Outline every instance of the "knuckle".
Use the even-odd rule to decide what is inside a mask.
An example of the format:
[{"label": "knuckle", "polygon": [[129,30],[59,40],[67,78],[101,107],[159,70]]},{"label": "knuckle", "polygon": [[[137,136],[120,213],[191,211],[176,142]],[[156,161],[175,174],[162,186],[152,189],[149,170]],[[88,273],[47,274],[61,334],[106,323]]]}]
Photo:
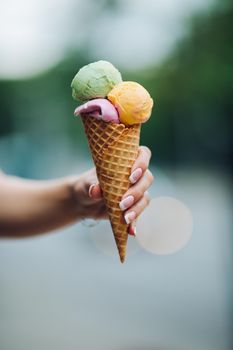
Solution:
[{"label": "knuckle", "polygon": [[147,173],[147,174],[150,184],[154,181],[154,176],[150,170],[148,168]]},{"label": "knuckle", "polygon": [[144,197],[144,201],[145,199],[146,206],[149,205],[149,204],[151,200],[151,198],[148,192],[145,192]]},{"label": "knuckle", "polygon": [[150,159],[152,154],[152,153],[150,149],[146,146],[142,146],[145,153],[147,153],[147,155]]},{"label": "knuckle", "polygon": [[138,162],[138,168],[141,168],[143,173],[147,170],[147,164],[145,160],[144,159],[140,159]]},{"label": "knuckle", "polygon": [[136,204],[142,197],[143,199],[144,193],[141,189],[138,189],[137,191],[129,193],[131,194],[129,195],[133,195],[134,199],[134,203]]},{"label": "knuckle", "polygon": [[142,198],[144,196],[145,190],[144,188],[140,188],[138,191],[138,198]]},{"label": "knuckle", "polygon": [[134,210],[136,214],[136,217],[138,217],[144,210],[149,204],[150,202],[150,197],[148,192],[145,192],[142,199],[138,201],[138,203],[134,204],[136,205],[132,207],[131,210]]},{"label": "knuckle", "polygon": [[142,168],[143,172],[148,168],[148,165],[151,157],[151,153],[150,149],[146,146],[141,146],[139,147],[138,160],[138,166]]},{"label": "knuckle", "polygon": [[136,186],[133,188],[128,190],[127,192],[127,196],[130,195],[132,195],[134,198],[135,203],[143,197],[144,195],[145,190],[141,184],[137,186]]}]

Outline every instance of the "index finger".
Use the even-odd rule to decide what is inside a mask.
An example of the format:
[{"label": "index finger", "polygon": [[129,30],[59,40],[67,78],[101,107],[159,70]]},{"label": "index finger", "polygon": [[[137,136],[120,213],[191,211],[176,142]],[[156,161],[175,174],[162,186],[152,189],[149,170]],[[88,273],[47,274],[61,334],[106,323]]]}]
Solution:
[{"label": "index finger", "polygon": [[144,173],[147,169],[148,168],[151,156],[151,152],[149,148],[145,146],[140,146],[139,149],[139,151],[137,159],[135,161],[131,170],[131,175],[136,169],[140,168],[142,169],[142,173]]}]

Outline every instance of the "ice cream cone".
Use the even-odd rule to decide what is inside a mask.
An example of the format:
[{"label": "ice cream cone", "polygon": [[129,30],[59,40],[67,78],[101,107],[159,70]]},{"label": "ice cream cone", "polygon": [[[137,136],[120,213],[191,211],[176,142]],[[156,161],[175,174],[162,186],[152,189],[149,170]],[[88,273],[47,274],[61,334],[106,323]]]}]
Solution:
[{"label": "ice cream cone", "polygon": [[128,226],[124,220],[123,214],[119,206],[122,197],[130,186],[129,178],[132,166],[138,154],[139,141],[140,135],[141,124],[135,124],[128,127],[123,124],[107,123],[101,120],[98,120],[90,116],[84,115],[82,118],[89,145],[96,168],[98,178],[103,194],[104,199],[119,253],[122,264],[125,259],[128,234]]}]

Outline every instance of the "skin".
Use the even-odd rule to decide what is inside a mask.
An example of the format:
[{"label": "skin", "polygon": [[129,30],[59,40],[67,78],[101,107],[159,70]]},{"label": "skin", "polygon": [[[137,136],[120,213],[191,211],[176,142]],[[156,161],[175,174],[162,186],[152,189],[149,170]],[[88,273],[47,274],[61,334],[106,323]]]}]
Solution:
[{"label": "skin", "polygon": [[[57,180],[40,181],[26,180],[0,173],[0,236],[16,238],[31,236],[48,232],[78,221],[85,218],[102,219],[107,219],[106,209],[104,204],[100,187],[96,175],[95,168],[93,168],[79,176],[68,177]],[[133,165],[131,175],[136,169],[137,177],[136,182],[131,186],[122,199],[130,195],[134,197],[134,202],[124,209],[124,214],[135,212],[135,219],[130,225],[129,234],[135,234],[135,220],[149,203],[150,199],[147,191],[153,181],[153,176],[148,168],[151,155],[150,150],[146,147],[140,146],[138,157]]]}]

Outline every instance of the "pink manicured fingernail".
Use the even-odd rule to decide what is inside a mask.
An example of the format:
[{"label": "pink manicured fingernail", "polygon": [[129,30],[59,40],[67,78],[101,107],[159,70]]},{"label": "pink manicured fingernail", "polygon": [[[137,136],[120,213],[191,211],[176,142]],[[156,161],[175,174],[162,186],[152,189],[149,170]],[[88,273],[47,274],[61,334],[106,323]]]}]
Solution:
[{"label": "pink manicured fingernail", "polygon": [[136,227],[132,227],[130,224],[128,231],[128,234],[134,236],[136,236]]},{"label": "pink manicured fingernail", "polygon": [[120,209],[123,211],[130,207],[133,203],[134,201],[134,197],[131,195],[127,197],[122,200],[119,204]]},{"label": "pink manicured fingernail", "polygon": [[88,194],[90,198],[91,196],[92,198],[92,191],[95,186],[95,184],[92,184],[89,188]]},{"label": "pink manicured fingernail", "polygon": [[136,218],[136,214],[133,210],[132,212],[127,213],[124,217],[127,224],[129,224],[135,220]]},{"label": "pink manicured fingernail", "polygon": [[136,183],[141,176],[142,174],[142,170],[141,168],[137,168],[137,169],[133,171],[129,178],[129,179],[132,184]]}]

